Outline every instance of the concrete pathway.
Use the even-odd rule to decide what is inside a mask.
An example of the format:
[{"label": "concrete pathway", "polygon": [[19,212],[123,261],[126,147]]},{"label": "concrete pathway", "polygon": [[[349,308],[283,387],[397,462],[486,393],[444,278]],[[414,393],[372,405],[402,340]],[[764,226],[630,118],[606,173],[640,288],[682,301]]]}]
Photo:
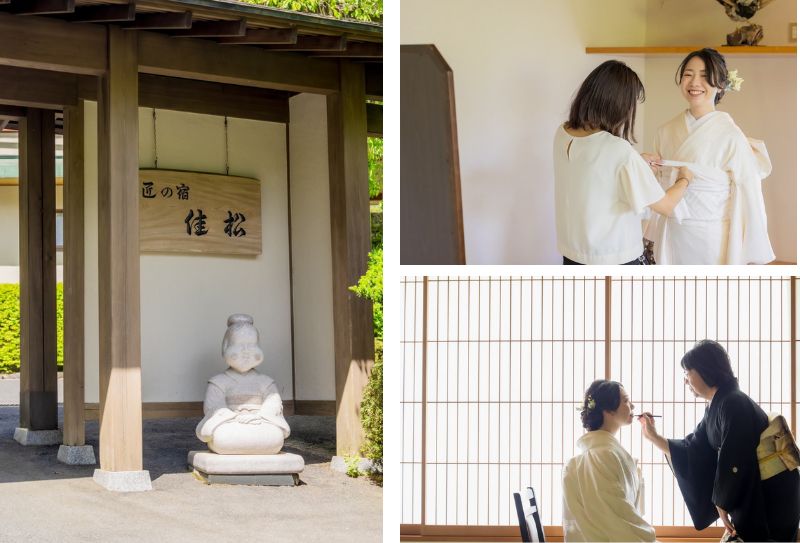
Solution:
[{"label": "concrete pathway", "polygon": [[[106,491],[92,481],[93,466],[66,466],[56,460],[57,447],[22,447],[13,440],[13,431],[18,422],[18,407],[0,407],[0,510],[3,516],[0,522],[0,541],[121,542],[131,541],[188,542],[206,541],[221,542],[353,542],[382,541],[382,489],[362,478],[352,479],[328,468],[335,441],[333,417],[287,417],[293,432],[284,449],[303,455],[307,467],[301,475],[303,485],[296,487],[256,487],[201,484],[186,468],[186,453],[201,444],[194,435],[195,419],[166,419],[144,422],[144,468],[150,470],[154,491],[142,493],[119,494]],[[87,424],[87,443],[97,446],[98,430],[96,421]]]}]

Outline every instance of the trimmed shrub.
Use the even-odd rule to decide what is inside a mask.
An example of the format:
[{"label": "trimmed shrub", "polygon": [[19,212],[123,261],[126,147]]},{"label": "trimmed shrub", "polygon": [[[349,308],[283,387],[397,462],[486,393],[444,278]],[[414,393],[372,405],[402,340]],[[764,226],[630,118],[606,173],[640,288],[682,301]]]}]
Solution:
[{"label": "trimmed shrub", "polygon": [[[20,366],[20,291],[19,284],[0,284],[0,373],[12,373],[19,372]],[[57,334],[57,362],[59,370],[63,370],[63,285],[59,282],[56,286]]]}]

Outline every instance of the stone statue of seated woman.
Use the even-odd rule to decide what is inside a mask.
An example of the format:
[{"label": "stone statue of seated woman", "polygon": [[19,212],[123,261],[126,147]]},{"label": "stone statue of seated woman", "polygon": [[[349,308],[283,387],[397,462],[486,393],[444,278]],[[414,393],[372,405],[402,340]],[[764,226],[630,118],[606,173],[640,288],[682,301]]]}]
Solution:
[{"label": "stone statue of seated woman", "polygon": [[202,441],[207,443],[209,450],[221,455],[261,455],[278,454],[291,431],[283,415],[283,404],[276,385],[273,379],[254,370],[262,361],[264,356],[259,344],[259,336],[251,315],[235,314],[228,317],[228,328],[222,341],[222,355],[229,368],[224,372],[213,377],[209,380],[204,402],[204,417],[197,426],[196,435]]}]

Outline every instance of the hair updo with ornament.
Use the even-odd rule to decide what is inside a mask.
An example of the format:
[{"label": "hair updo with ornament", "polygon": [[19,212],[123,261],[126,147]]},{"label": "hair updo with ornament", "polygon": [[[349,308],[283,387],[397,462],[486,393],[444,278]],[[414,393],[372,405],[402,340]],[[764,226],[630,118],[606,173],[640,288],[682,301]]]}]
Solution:
[{"label": "hair updo with ornament", "polygon": [[623,387],[619,382],[600,379],[593,381],[585,392],[583,403],[580,409],[580,414],[582,425],[586,430],[591,431],[599,429],[603,424],[603,411],[616,411],[620,405],[621,399],[621,390]]}]

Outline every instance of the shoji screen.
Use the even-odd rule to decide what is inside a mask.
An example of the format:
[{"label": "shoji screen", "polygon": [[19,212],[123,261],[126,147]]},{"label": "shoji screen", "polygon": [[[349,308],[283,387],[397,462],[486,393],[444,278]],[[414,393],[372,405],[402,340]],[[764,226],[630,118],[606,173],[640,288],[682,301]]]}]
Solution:
[{"label": "shoji screen", "polygon": [[[622,382],[640,411],[647,410],[663,416],[657,424],[666,437],[684,437],[702,417],[705,404],[695,399],[685,386],[679,358],[700,338],[718,339],[729,352],[742,388],[766,409],[792,416],[791,282],[790,278],[442,278],[408,278],[403,281],[405,327],[403,331],[403,523],[436,526],[508,526],[517,523],[510,493],[531,484],[537,492],[545,525],[562,524],[561,470],[564,462],[576,453],[575,442],[582,433],[576,407],[591,380],[605,377]],[[656,526],[690,526],[691,522],[664,456],[642,439],[637,422],[621,431],[619,440],[639,461],[646,480],[646,518]]]}]

